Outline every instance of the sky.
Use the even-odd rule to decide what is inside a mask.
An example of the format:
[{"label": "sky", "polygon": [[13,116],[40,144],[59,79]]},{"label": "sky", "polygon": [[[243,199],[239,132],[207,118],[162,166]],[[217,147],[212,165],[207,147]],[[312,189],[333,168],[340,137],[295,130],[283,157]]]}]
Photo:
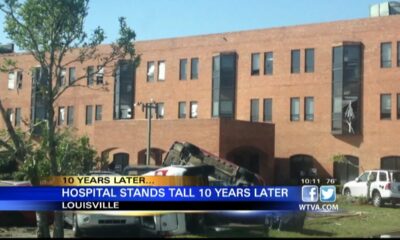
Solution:
[{"label": "sky", "polygon": [[[187,36],[217,33],[276,27],[287,26],[361,18],[367,18],[369,14],[369,5],[381,2],[377,0],[91,0],[89,6],[89,14],[85,23],[86,31],[93,31],[97,26],[101,26],[105,31],[107,38],[105,43],[110,43],[118,38],[118,18],[122,16],[126,17],[128,25],[136,31],[136,40],[146,40]],[[6,36],[3,30],[4,15],[0,12],[0,43],[7,43],[11,42]]]}]

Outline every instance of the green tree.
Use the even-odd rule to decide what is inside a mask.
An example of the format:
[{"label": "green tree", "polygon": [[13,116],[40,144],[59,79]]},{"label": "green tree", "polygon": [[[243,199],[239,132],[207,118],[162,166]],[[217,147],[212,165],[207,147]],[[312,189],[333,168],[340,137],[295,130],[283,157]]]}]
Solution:
[{"label": "green tree", "polygon": [[[22,50],[28,51],[46,73],[40,80],[45,83],[41,91],[48,107],[46,114],[48,133],[46,153],[50,164],[49,175],[56,176],[61,174],[61,167],[57,157],[56,123],[55,116],[55,103],[68,88],[82,86],[79,82],[88,76],[78,76],[75,82],[69,85],[61,85],[62,73],[67,66],[74,63],[83,63],[89,60],[97,62],[100,67],[89,74],[96,75],[100,69],[115,63],[118,59],[129,59],[134,61],[137,66],[139,59],[136,55],[134,45],[135,33],[126,23],[125,18],[119,18],[120,30],[120,37],[107,48],[103,47],[102,52],[99,46],[105,39],[105,34],[102,28],[96,28],[90,36],[84,31],[84,22],[88,14],[88,6],[89,0],[27,0],[20,2],[16,0],[4,0],[0,5],[0,9],[5,15],[5,32],[12,41]],[[13,133],[12,123],[8,130],[17,150],[17,159],[23,162],[26,156],[26,147]],[[55,212],[54,237],[63,237],[63,217],[62,212]],[[2,68],[6,71],[15,67],[15,63],[6,60]],[[39,231],[39,236],[48,236],[43,231]]]}]

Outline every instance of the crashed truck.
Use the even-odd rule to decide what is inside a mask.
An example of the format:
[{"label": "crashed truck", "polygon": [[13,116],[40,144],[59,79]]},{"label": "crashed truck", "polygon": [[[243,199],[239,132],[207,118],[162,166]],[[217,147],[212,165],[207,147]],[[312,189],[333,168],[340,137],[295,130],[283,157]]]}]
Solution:
[{"label": "crashed truck", "polygon": [[[191,213],[173,213],[151,216],[141,217],[141,224],[142,230],[149,231],[153,234],[164,235],[176,235],[191,232],[202,232],[206,227],[226,224],[231,223],[241,223],[264,224],[269,229],[274,229],[290,231],[301,231],[303,228],[306,212],[270,211],[219,211],[199,214]],[[206,151],[190,143],[174,142],[166,155],[161,168],[144,174],[144,176],[158,175],[161,171],[165,176],[192,175],[204,175],[208,176],[208,185],[213,186],[260,186],[265,185],[264,181],[259,175],[233,163]],[[193,169],[196,171],[189,171]]]}]

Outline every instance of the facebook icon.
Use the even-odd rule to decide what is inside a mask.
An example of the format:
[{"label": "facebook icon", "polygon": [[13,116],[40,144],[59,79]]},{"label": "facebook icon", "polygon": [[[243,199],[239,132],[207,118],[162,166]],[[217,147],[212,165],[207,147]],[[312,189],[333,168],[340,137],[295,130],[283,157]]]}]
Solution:
[{"label": "facebook icon", "polygon": [[318,187],[313,185],[307,185],[302,187],[302,201],[305,202],[318,202]]}]

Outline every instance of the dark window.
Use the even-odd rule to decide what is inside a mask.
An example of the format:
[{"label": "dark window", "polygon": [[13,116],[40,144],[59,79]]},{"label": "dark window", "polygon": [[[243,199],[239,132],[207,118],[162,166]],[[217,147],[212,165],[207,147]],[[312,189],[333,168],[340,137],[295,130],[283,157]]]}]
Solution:
[{"label": "dark window", "polygon": [[250,56],[252,57],[251,64],[251,75],[259,75],[260,71],[260,54],[258,53],[254,53]]},{"label": "dark window", "polygon": [[347,156],[347,155],[341,160],[343,161],[335,161],[334,164],[333,175],[338,181],[338,183],[343,184],[354,179],[359,176],[359,160],[357,157],[351,156]]},{"label": "dark window", "polygon": [[272,99],[264,99],[264,107],[263,116],[264,114],[263,121],[266,122],[272,122]]},{"label": "dark window", "polygon": [[74,106],[68,106],[67,111],[67,124],[68,126],[72,126],[74,122]]},{"label": "dark window", "polygon": [[387,181],[388,180],[387,177],[387,173],[385,172],[380,172],[379,175],[379,181]]},{"label": "dark window", "polygon": [[89,66],[87,69],[87,84],[88,86],[92,86],[94,83],[94,68],[93,66]]},{"label": "dark window", "polygon": [[390,156],[388,157],[383,157],[381,160],[381,169],[388,170],[400,170],[400,156]]},{"label": "dark window", "polygon": [[272,75],[273,73],[273,52],[268,52],[264,53],[264,75]]},{"label": "dark window", "polygon": [[153,61],[149,62],[147,64],[147,82],[153,82],[154,80],[155,69],[155,65]]},{"label": "dark window", "polygon": [[104,67],[100,66],[96,67],[98,68],[96,76],[96,83],[97,85],[101,85],[104,84]]},{"label": "dark window", "polygon": [[382,94],[381,97],[381,119],[391,119],[391,94]]},{"label": "dark window", "polygon": [[120,120],[121,119],[133,119],[133,113],[132,109],[134,100],[134,96],[135,90],[134,92],[135,72],[135,65],[133,61],[127,60],[122,60],[118,62],[115,78],[114,93],[114,119]]},{"label": "dark window", "polygon": [[400,67],[400,41],[398,42],[397,43],[397,66]]},{"label": "dark window", "polygon": [[382,43],[381,46],[381,68],[388,68],[392,67],[392,44],[390,43]]},{"label": "dark window", "polygon": [[157,104],[157,108],[156,117],[159,119],[163,119],[165,114],[164,103],[160,102],[158,103]]},{"label": "dark window", "polygon": [[69,84],[71,84],[75,82],[76,80],[76,71],[75,67],[70,67],[69,70]]},{"label": "dark window", "polygon": [[305,72],[310,73],[310,72],[314,72],[315,57],[314,56],[314,49],[306,49],[305,52]]},{"label": "dark window", "polygon": [[213,77],[212,92],[212,117],[217,117],[234,118],[235,100],[236,78],[236,53],[224,53],[213,57],[213,72],[212,79]]},{"label": "dark window", "polygon": [[199,59],[197,58],[192,58],[191,61],[191,79],[193,80],[198,79],[199,67]]},{"label": "dark window", "polygon": [[251,112],[250,121],[253,122],[258,122],[259,120],[259,100],[257,99],[252,99],[251,102]]},{"label": "dark window", "polygon": [[300,119],[300,99],[298,98],[291,98],[291,102],[290,113],[291,111],[290,120],[293,121],[299,121]]},{"label": "dark window", "polygon": [[291,73],[300,73],[300,50],[292,50],[291,53]]},{"label": "dark window", "polygon": [[23,75],[21,71],[17,71],[17,80],[16,78],[17,84],[17,89],[22,89],[23,77]]},{"label": "dark window", "polygon": [[93,118],[92,120],[93,112],[93,107],[92,105],[88,105],[87,107],[86,105],[86,122],[85,120],[86,125],[91,125],[93,121],[92,122]]},{"label": "dark window", "polygon": [[397,119],[400,119],[400,94],[397,94]]},{"label": "dark window", "polygon": [[182,80],[186,80],[187,76],[187,59],[181,59],[180,62],[180,72],[179,79]]},{"label": "dark window", "polygon": [[179,102],[178,117],[179,118],[181,119],[186,118],[186,102]]},{"label": "dark window", "polygon": [[20,127],[21,125],[21,117],[22,119],[21,112],[21,108],[16,108],[15,111],[15,125],[16,127]]},{"label": "dark window", "polygon": [[165,79],[166,68],[165,61],[159,61],[158,64],[158,81],[164,81]]},{"label": "dark window", "polygon": [[314,98],[312,97],[306,97],[305,100],[305,117],[304,115],[305,121],[313,121],[314,119]]},{"label": "dark window", "polygon": [[101,121],[102,119],[102,105],[96,105],[95,112],[95,121]]},{"label": "dark window", "polygon": [[198,116],[198,102],[196,101],[191,101],[190,104],[190,118],[197,118]]},{"label": "dark window", "polygon": [[59,107],[58,114],[58,125],[63,125],[65,121],[65,107]]}]

